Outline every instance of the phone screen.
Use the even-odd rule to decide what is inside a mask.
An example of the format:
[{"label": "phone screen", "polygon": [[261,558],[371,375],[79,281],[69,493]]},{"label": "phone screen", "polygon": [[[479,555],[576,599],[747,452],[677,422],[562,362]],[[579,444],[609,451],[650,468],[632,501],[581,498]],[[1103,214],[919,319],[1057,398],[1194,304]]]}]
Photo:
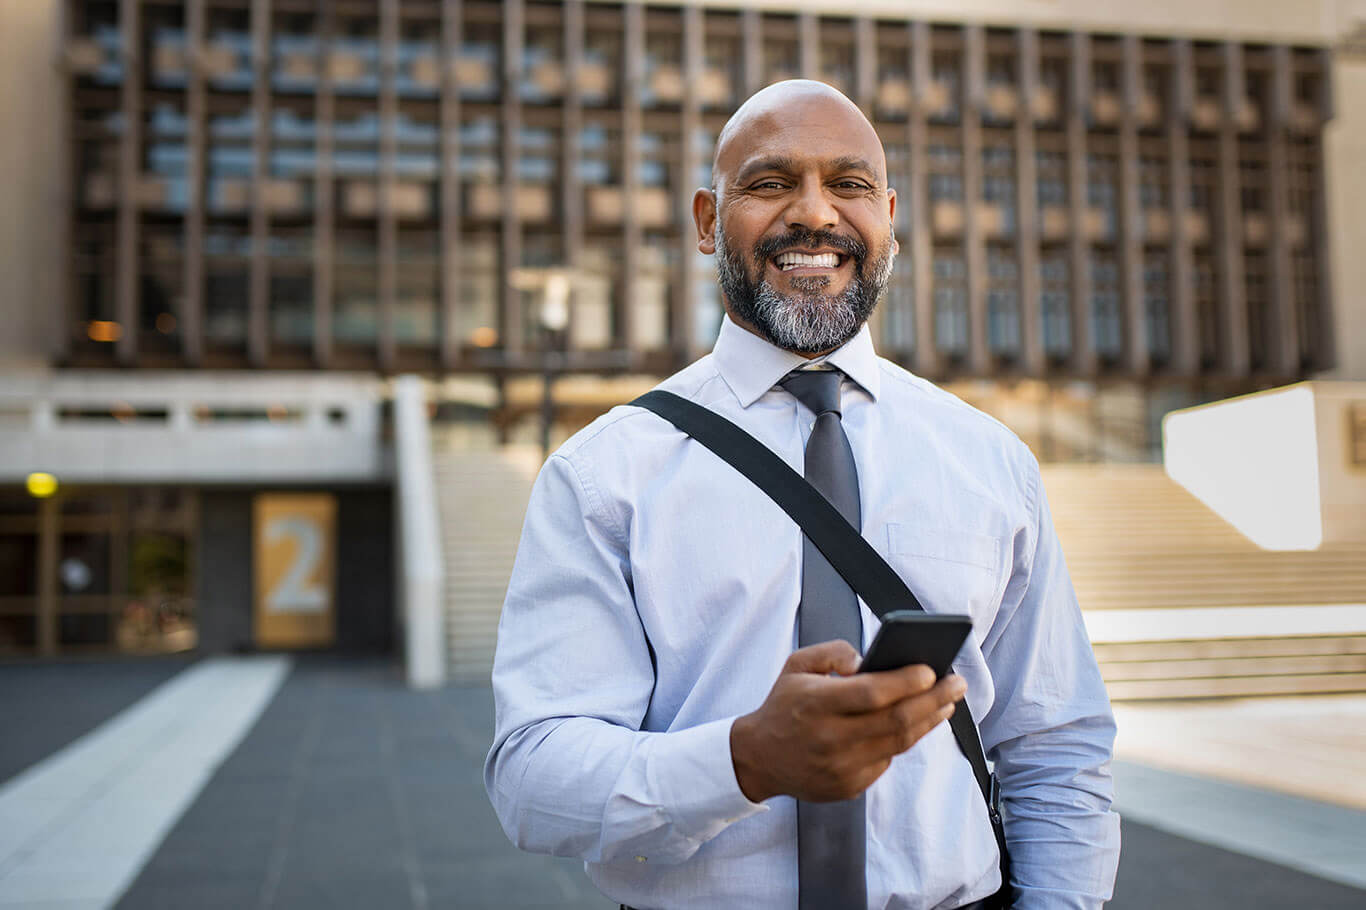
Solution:
[{"label": "phone screen", "polygon": [[930,666],[939,678],[946,675],[972,627],[971,617],[966,615],[929,614],[916,611],[895,611],[887,614],[860,667],[858,672],[875,672],[895,669],[912,664],[925,664]]}]

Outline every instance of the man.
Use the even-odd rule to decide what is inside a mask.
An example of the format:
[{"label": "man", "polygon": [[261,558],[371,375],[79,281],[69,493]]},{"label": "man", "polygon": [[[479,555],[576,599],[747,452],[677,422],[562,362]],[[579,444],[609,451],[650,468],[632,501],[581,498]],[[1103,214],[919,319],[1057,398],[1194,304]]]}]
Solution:
[{"label": "man", "polygon": [[[714,351],[661,385],[736,422],[816,484],[808,437],[831,430],[856,467],[852,521],[933,613],[971,613],[975,628],[949,676],[937,682],[926,666],[855,676],[859,651],[838,633],[808,644],[807,626],[853,621],[852,642],[866,648],[879,622],[850,592],[818,595],[810,583],[825,570],[790,519],[748,480],[657,415],[637,407],[617,407],[568,441],[545,465],[534,489],[503,613],[494,672],[498,730],[485,767],[486,786],[508,836],[522,849],[584,858],[589,877],[610,898],[636,908],[970,907],[999,888],[998,853],[981,792],[945,721],[964,692],[1002,784],[1017,908],[1097,908],[1110,894],[1118,857],[1118,818],[1110,810],[1113,719],[1051,523],[1035,459],[1005,427],[874,354],[866,321],[887,281],[897,247],[891,228],[896,203],[877,134],[855,105],[827,85],[791,80],[758,92],[735,113],[717,141],[713,188],[697,191],[693,208],[701,252],[715,253],[727,314]],[[827,861],[846,864],[856,862],[855,878],[833,892]],[[812,381],[825,385],[824,405],[805,394]],[[845,833],[810,855],[832,825]]]}]

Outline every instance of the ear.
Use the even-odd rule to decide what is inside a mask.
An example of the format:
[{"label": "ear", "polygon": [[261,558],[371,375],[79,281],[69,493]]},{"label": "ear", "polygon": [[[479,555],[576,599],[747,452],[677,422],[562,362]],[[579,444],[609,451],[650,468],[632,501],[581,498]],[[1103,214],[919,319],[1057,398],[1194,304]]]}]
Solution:
[{"label": "ear", "polygon": [[895,228],[895,212],[897,200],[897,195],[894,189],[889,188],[887,192],[888,202],[888,219],[891,226],[892,242],[892,250],[893,254],[900,254],[899,243],[896,237]]},{"label": "ear", "polygon": [[700,188],[695,191],[692,204],[692,211],[697,232],[697,247],[700,252],[710,255],[715,253],[715,228],[718,215],[715,195],[710,188]]}]

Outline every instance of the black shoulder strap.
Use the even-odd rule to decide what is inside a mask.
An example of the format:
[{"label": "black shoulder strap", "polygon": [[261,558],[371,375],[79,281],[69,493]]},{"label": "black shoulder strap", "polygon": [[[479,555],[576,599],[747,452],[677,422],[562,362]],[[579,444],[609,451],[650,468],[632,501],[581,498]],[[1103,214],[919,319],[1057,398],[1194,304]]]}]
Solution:
[{"label": "black shoulder strap", "polygon": [[[897,609],[924,609],[909,587],[862,536],[813,486],[749,433],[715,412],[674,394],[655,389],[630,402],[662,416],[744,475],[787,513],[853,589],[879,618]],[[996,782],[988,768],[977,728],[965,700],[959,702],[949,722],[959,747],[970,764],[986,802],[1001,855],[1002,894],[1009,895],[1009,867]]]}]

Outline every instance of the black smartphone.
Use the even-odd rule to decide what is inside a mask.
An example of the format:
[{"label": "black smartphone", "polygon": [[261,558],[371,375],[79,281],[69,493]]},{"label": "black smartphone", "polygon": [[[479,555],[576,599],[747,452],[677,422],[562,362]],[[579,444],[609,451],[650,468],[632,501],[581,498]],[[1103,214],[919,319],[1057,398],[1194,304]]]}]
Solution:
[{"label": "black smartphone", "polygon": [[927,664],[941,678],[950,672],[951,664],[972,629],[971,616],[952,614],[930,614],[917,611],[904,610],[890,612],[883,617],[882,624],[860,665],[859,672],[875,672],[895,669],[912,664]]}]

